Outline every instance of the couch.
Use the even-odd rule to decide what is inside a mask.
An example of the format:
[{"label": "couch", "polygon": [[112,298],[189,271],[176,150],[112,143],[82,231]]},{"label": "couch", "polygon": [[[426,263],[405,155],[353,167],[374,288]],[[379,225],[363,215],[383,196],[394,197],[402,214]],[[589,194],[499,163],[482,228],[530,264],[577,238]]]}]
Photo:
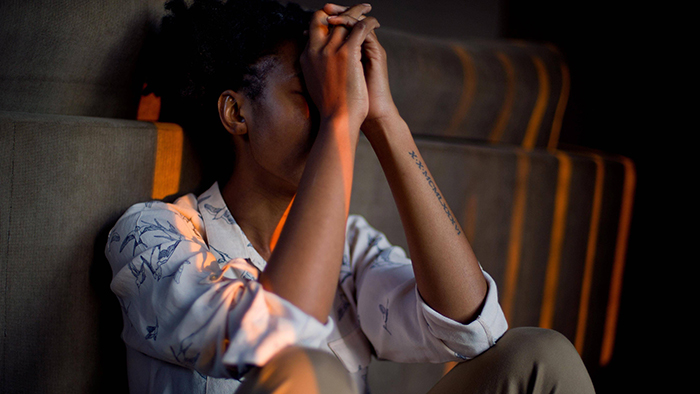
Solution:
[{"label": "couch", "polygon": [[[0,351],[0,393],[75,393],[127,391],[124,346],[119,337],[122,325],[119,304],[109,289],[111,272],[103,254],[107,231],[131,204],[152,199],[165,199],[206,188],[197,151],[180,125],[160,121],[157,98],[142,95],[144,66],[150,40],[162,16],[163,0],[65,1],[6,0],[0,3]],[[570,87],[569,71],[558,49],[545,44],[510,40],[449,40],[424,37],[384,27],[377,33],[388,54],[391,89],[398,107],[415,136],[419,148],[483,265],[498,283],[501,302],[511,327],[538,326],[556,329],[572,340],[590,370],[606,365],[612,354],[635,182],[634,165],[629,159],[583,149],[560,150],[558,141]],[[365,216],[395,244],[406,246],[399,218],[381,169],[366,140],[361,139],[357,154],[351,211]],[[451,365],[412,365],[373,360],[369,380],[374,392],[425,392]]]}]

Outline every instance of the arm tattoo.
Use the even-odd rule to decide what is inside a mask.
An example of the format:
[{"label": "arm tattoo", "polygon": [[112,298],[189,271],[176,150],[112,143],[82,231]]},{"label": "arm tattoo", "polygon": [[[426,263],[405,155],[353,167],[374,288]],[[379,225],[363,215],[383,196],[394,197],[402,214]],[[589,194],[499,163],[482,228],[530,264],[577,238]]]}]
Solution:
[{"label": "arm tattoo", "polygon": [[415,163],[425,178],[429,186],[433,191],[435,195],[442,207],[445,213],[457,232],[457,236],[461,234],[461,231],[459,225],[456,221],[449,209],[443,198],[438,190],[436,185],[430,176],[427,169],[423,163],[419,160],[415,151],[411,151],[409,154],[411,158],[415,160]]}]

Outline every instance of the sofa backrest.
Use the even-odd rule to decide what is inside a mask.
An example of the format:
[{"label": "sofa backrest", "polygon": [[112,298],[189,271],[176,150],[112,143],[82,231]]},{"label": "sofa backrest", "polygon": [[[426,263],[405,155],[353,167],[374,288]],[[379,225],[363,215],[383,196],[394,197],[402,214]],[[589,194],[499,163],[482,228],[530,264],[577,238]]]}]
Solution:
[{"label": "sofa backrest", "polygon": [[59,393],[126,392],[125,351],[119,338],[122,327],[120,306],[109,288],[111,273],[103,252],[108,230],[127,206],[136,201],[149,199],[152,189],[152,171],[157,140],[156,128],[151,123],[98,118],[0,112],[0,272],[2,283],[0,326],[3,330],[0,393]]},{"label": "sofa backrest", "polygon": [[478,40],[462,41],[428,38],[385,28],[376,32],[388,55],[388,68],[391,87],[397,107],[414,134],[443,138],[453,138],[513,145],[528,149],[538,148],[557,148],[562,121],[569,96],[569,72],[562,56],[554,46],[522,41],[488,41]]},{"label": "sofa backrest", "polygon": [[138,67],[141,50],[148,35],[160,19],[163,12],[163,0],[130,0],[116,1],[98,0],[56,1],[22,0],[5,0],[0,3],[0,92],[0,110],[38,113],[135,119],[141,88]]},{"label": "sofa backrest", "polygon": [[[134,203],[202,189],[200,161],[178,126],[135,121],[139,99],[142,51],[149,33],[162,15],[163,0],[65,1],[7,0],[0,2],[0,266],[1,392],[124,392],[126,381],[123,345],[118,338],[122,325],[118,302],[109,289],[111,275],[103,253],[107,232],[117,218]],[[558,52],[547,45],[509,41],[450,41],[425,38],[384,28],[377,33],[388,54],[390,83],[397,106],[416,136],[420,150],[486,269],[494,276],[511,325],[546,325],[562,331],[579,348],[589,368],[610,357],[614,330],[635,171],[628,160],[593,154],[571,154],[555,150],[568,93],[568,71]],[[363,214],[394,243],[407,246],[385,179],[365,139],[358,148],[351,211]]]}]

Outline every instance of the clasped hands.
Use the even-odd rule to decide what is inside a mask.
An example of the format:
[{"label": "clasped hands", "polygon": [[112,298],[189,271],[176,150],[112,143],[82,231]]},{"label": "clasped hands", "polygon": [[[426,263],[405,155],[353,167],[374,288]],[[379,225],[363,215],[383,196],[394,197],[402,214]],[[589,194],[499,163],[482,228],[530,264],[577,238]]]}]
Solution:
[{"label": "clasped hands", "polygon": [[380,26],[376,18],[365,16],[371,9],[370,4],[360,4],[348,7],[329,3],[313,14],[308,33],[309,40],[300,60],[309,94],[316,105],[322,118],[347,117],[351,125],[361,128],[366,134],[374,129],[381,119],[398,115],[389,87],[386,52],[379,42],[374,30]]}]

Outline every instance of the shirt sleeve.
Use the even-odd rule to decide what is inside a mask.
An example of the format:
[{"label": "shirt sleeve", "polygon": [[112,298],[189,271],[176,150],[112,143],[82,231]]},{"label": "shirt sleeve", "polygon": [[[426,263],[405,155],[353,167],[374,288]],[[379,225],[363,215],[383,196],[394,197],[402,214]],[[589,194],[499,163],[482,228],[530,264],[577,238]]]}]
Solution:
[{"label": "shirt sleeve", "polygon": [[194,369],[203,374],[215,377],[236,378],[252,365],[262,365],[281,349],[290,345],[318,348],[334,327],[331,320],[325,325],[278,296],[263,289],[250,272],[256,270],[242,258],[218,262],[207,246],[201,234],[201,219],[196,210],[158,202],[134,205],[121,217],[110,233],[105,252],[114,273],[111,288],[121,303],[124,322],[122,337],[127,345],[152,357]]},{"label": "shirt sleeve", "polygon": [[427,305],[418,292],[411,262],[401,247],[391,245],[383,234],[373,228],[361,217],[352,217],[348,227],[351,255],[357,279],[356,286],[359,318],[362,329],[374,347],[378,358],[402,362],[433,362],[462,361],[475,357],[494,345],[507,329],[507,322],[498,302],[496,285],[493,279],[482,270],[488,285],[485,301],[478,317],[466,324],[445,317]]}]

